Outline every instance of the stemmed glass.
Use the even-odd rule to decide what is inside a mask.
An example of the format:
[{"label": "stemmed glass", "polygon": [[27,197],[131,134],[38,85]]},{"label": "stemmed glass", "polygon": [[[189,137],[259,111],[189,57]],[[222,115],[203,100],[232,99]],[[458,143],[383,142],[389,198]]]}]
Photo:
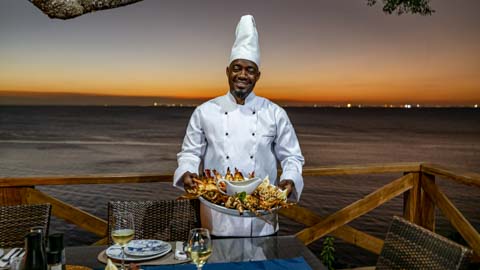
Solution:
[{"label": "stemmed glass", "polygon": [[122,251],[121,270],[125,270],[126,269],[124,264],[125,254],[124,250],[126,246],[134,237],[134,222],[133,215],[128,212],[119,212],[114,214],[111,235],[113,242],[121,247]]},{"label": "stemmed glass", "polygon": [[204,264],[206,263],[212,252],[212,244],[210,236],[209,230],[204,228],[196,228],[191,230],[189,234],[189,238],[187,244],[187,252],[192,261],[196,264],[197,270],[201,270]]}]

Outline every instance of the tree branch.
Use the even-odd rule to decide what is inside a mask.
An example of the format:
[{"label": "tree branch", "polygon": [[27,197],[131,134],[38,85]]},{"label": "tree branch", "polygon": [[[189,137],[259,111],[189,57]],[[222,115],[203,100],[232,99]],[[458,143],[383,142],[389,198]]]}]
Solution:
[{"label": "tree branch", "polygon": [[90,12],[107,9],[110,9],[127,5],[141,1],[143,0],[28,0],[31,2],[38,8],[51,18],[62,19],[70,19]]}]

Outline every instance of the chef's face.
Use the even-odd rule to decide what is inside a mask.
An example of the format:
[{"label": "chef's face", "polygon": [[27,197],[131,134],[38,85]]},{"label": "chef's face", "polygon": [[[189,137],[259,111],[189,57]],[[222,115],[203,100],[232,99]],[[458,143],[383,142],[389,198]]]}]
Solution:
[{"label": "chef's face", "polygon": [[260,72],[257,66],[254,62],[248,60],[242,59],[238,59],[233,61],[226,69],[226,73],[229,81],[230,93],[237,99],[237,103],[245,100],[248,95],[254,88],[256,83],[260,77]]}]

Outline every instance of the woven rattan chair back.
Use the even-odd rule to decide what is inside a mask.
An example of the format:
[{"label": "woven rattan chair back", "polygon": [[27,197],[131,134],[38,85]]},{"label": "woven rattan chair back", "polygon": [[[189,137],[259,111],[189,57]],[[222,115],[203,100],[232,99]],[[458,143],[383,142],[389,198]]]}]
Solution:
[{"label": "woven rattan chair back", "polygon": [[36,204],[34,205],[24,205],[4,206],[0,206],[0,247],[6,248],[17,247],[24,247],[24,236],[29,232],[31,227],[41,227],[43,231],[43,234],[47,240],[51,211],[51,204]]},{"label": "woven rattan chair back", "polygon": [[467,267],[472,251],[437,234],[399,217],[394,217],[386,237],[383,248],[377,262],[376,269],[464,269]]},{"label": "woven rattan chair back", "polygon": [[110,201],[108,204],[109,244],[112,244],[111,233],[111,227],[115,213],[122,212],[128,212],[133,213],[135,230],[135,239],[159,239],[165,241],[187,241],[189,231],[193,228],[200,227],[199,200],[159,200],[157,201]]}]

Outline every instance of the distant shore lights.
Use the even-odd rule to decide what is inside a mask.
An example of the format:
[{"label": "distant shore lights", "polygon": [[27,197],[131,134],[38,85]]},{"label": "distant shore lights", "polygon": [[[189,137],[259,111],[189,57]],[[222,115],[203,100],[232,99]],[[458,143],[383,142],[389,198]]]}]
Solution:
[{"label": "distant shore lights", "polygon": [[476,104],[475,103],[474,108],[478,108],[478,104]]}]

